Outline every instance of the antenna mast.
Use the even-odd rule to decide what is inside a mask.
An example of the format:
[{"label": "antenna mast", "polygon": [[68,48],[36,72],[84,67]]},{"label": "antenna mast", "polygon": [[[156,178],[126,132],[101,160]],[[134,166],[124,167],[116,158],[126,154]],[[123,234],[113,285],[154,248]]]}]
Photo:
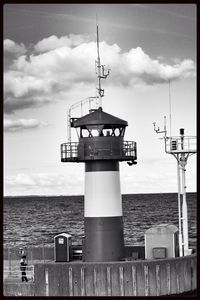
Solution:
[{"label": "antenna mast", "polygon": [[110,73],[110,69],[107,70],[107,73],[105,73],[105,66],[103,65],[101,65],[100,57],[99,44],[99,35],[98,24],[96,25],[97,33],[97,60],[95,61],[97,69],[97,72],[96,72],[98,80],[98,87],[97,87],[99,102],[99,107],[102,107],[102,97],[104,97],[104,89],[101,88],[101,78],[106,79],[107,77]]},{"label": "antenna mast", "polygon": [[170,136],[172,135],[172,131],[171,116],[171,95],[170,82],[170,78],[169,80],[169,112],[170,126]]},{"label": "antenna mast", "polygon": [[185,174],[188,157],[196,153],[197,152],[196,147],[196,137],[192,136],[185,136],[183,127],[180,130],[180,136],[172,136],[168,137],[166,127],[166,116],[165,121],[164,130],[160,130],[160,128],[156,126],[156,122],[153,123],[155,133],[164,133],[165,151],[168,154],[172,154],[176,158],[177,162],[177,170],[178,192],[178,206],[179,228],[179,255],[182,256],[191,255],[191,249],[189,249],[188,234],[188,217],[187,210],[186,191]]}]

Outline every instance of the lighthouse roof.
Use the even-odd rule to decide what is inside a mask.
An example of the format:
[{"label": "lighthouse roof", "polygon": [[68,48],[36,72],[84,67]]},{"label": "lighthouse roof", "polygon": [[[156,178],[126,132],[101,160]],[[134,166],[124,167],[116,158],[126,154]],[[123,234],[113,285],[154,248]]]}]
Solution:
[{"label": "lighthouse roof", "polygon": [[106,125],[123,126],[127,126],[128,124],[128,122],[122,119],[116,117],[103,111],[101,107],[98,107],[100,108],[94,110],[90,110],[90,113],[80,118],[74,120],[73,123],[73,127],[81,127],[89,125]]}]

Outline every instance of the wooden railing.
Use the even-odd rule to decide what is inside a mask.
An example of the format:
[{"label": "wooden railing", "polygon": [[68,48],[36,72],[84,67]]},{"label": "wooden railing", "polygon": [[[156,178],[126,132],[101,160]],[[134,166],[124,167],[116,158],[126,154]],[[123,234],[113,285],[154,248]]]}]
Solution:
[{"label": "wooden railing", "polygon": [[[3,279],[4,281],[13,280],[17,280],[17,281],[21,280],[21,273],[20,266],[15,266],[10,269],[7,265],[3,270]],[[26,270],[25,270],[28,281],[34,281],[34,265],[28,265],[30,266],[26,266]]]}]

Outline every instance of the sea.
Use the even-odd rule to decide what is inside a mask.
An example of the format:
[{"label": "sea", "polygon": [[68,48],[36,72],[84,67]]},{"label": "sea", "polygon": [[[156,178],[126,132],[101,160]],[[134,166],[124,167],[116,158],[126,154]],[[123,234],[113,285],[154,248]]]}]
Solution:
[{"label": "sea", "polygon": [[[4,247],[30,247],[53,246],[54,242],[54,236],[60,233],[66,232],[72,235],[72,243],[75,245],[81,245],[84,234],[84,196],[22,196],[20,197],[5,197],[3,204],[3,235]],[[153,225],[166,223],[178,226],[178,198],[177,193],[158,193],[156,194],[130,194],[122,195],[124,231],[125,245],[144,245],[144,237],[145,231]],[[188,218],[189,238],[189,247],[196,249],[197,241],[197,193],[187,193]]]}]

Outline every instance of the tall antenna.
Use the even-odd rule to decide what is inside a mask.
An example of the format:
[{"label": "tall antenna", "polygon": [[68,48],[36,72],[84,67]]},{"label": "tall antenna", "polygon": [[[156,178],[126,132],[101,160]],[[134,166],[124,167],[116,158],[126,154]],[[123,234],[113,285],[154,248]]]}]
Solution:
[{"label": "tall antenna", "polygon": [[169,114],[170,128],[170,136],[172,135],[172,131],[171,116],[171,95],[170,82],[170,78],[169,80]]},{"label": "tall antenna", "polygon": [[97,60],[94,62],[96,62],[97,72],[96,72],[98,80],[98,87],[97,87],[99,102],[99,107],[102,107],[102,98],[104,95],[104,89],[101,88],[101,78],[106,79],[110,72],[109,68],[106,74],[105,71],[105,66],[103,65],[101,65],[100,57],[99,44],[99,32],[98,25],[97,14],[96,16],[96,24],[97,42]]},{"label": "tall antenna", "polygon": [[172,154],[176,158],[177,162],[177,170],[178,192],[178,207],[179,229],[179,256],[191,255],[191,249],[189,249],[188,234],[188,217],[187,210],[186,191],[185,174],[186,170],[186,166],[188,157],[196,153],[197,152],[196,147],[196,137],[190,136],[185,136],[183,127],[180,130],[180,136],[173,136],[167,137],[166,122],[165,120],[164,130],[160,130],[160,128],[156,126],[156,122],[153,123],[155,133],[164,133],[165,151],[168,154]]}]

